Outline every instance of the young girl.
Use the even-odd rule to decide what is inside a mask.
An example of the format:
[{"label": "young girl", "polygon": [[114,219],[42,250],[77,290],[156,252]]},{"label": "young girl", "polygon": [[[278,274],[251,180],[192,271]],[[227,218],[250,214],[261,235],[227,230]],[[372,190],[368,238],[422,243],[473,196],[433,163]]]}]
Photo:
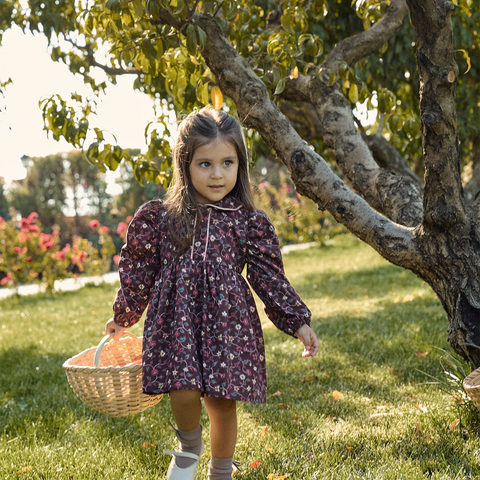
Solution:
[{"label": "young girl", "polygon": [[106,332],[118,339],[126,329],[137,323],[148,304],[143,337],[143,389],[146,394],[169,393],[179,444],[178,451],[165,451],[173,455],[167,475],[169,480],[193,480],[203,446],[200,421],[202,396],[210,421],[211,462],[209,468],[209,480],[230,479],[237,434],[236,401],[266,402],[266,375],[264,341],[254,298],[241,272],[246,264],[248,281],[264,303],[267,316],[281,330],[300,339],[305,348],[303,357],[314,356],[319,348],[317,337],[309,325],[311,314],[285,277],[278,241],[273,227],[265,213],[254,209],[248,174],[248,160],[241,124],[231,115],[208,107],[189,115],[180,125],[173,153],[175,179],[166,201],[154,200],[140,207],[130,225],[119,265],[121,285],[114,303],[114,317],[106,323]]}]

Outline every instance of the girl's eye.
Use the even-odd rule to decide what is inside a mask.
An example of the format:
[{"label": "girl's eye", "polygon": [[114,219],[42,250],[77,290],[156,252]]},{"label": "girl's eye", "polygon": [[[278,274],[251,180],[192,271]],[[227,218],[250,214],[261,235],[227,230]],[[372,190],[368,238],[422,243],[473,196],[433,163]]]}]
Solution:
[{"label": "girl's eye", "polygon": [[227,160],[224,162],[225,166],[229,166],[233,164],[234,163],[230,160]]},{"label": "girl's eye", "polygon": [[201,161],[200,166],[205,168],[209,166],[210,165],[209,162],[204,161],[206,162],[202,162]]}]

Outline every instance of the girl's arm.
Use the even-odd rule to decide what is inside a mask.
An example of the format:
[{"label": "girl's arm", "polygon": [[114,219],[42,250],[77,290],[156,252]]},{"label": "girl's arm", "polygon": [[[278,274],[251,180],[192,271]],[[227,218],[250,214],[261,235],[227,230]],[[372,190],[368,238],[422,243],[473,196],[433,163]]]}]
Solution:
[{"label": "girl's arm", "polygon": [[[159,215],[160,201],[151,201],[138,209],[127,230],[126,244],[122,248],[121,256],[119,264],[119,272],[121,287],[118,291],[113,306],[114,315],[113,320],[116,325],[124,329],[129,328],[140,320],[142,314],[148,304],[159,266],[159,260],[158,249],[160,240],[159,229]],[[108,328],[112,328],[112,324],[107,323]]]},{"label": "girl's arm", "polygon": [[[273,226],[265,213],[260,211],[253,211],[250,216],[247,227],[247,278],[252,287],[264,303],[267,316],[279,329],[290,335],[294,336],[302,327],[310,324],[311,313],[287,279],[284,272],[278,239]],[[311,334],[309,333],[306,344],[311,345]]]}]

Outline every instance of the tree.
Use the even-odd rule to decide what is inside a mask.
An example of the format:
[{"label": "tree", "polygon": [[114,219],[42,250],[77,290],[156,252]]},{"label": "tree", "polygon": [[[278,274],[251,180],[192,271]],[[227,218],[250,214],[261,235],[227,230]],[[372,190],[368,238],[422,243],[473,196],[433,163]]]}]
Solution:
[{"label": "tree", "polygon": [[69,209],[73,212],[73,228],[69,228],[69,235],[79,235],[82,229],[84,234],[90,230],[87,224],[80,221],[86,212],[99,220],[103,224],[111,224],[109,215],[112,199],[110,195],[106,193],[106,182],[96,166],[90,164],[85,161],[80,150],[75,150],[68,153],[52,155],[45,157],[32,157],[28,159],[27,168],[27,177],[23,180],[16,182],[10,192],[11,200],[11,205],[25,217],[35,211],[38,215],[40,221],[49,233],[53,230],[55,225],[59,225],[62,231],[67,231],[66,215]]},{"label": "tree", "polygon": [[[298,192],[309,197],[392,263],[411,270],[430,285],[437,294],[449,318],[448,341],[457,352],[469,358],[472,366],[480,366],[480,278],[478,269],[480,252],[478,163],[480,140],[478,123],[469,120],[478,113],[479,85],[476,81],[480,44],[476,28],[480,7],[471,0],[389,0],[311,0],[255,1],[147,0],[144,10],[141,0],[111,0],[86,4],[62,0],[56,2],[46,1],[23,12],[16,2],[8,1],[0,19],[0,28],[6,29],[13,22],[33,30],[41,30],[52,40],[52,59],[64,61],[72,71],[81,73],[94,90],[101,91],[105,85],[97,85],[90,75],[94,67],[101,68],[113,79],[118,75],[135,75],[134,87],[158,99],[159,123],[146,128],[150,149],[145,155],[134,156],[119,146],[106,144],[99,129],[93,144],[85,145],[91,103],[84,103],[80,112],[57,96],[43,102],[45,124],[55,138],[63,136],[76,147],[84,147],[87,156],[101,168],[115,169],[121,161],[130,162],[136,177],[169,184],[169,111],[183,112],[211,101],[215,107],[234,110],[248,130],[250,142],[273,151],[288,168]],[[374,129],[364,126],[352,113],[359,101],[380,112]],[[101,64],[95,54],[101,41],[112,46],[107,64]],[[61,33],[72,47],[67,51],[62,50],[54,35]],[[462,174],[468,166],[471,181],[462,186]],[[330,166],[323,157],[328,157],[336,163]],[[454,46],[454,31],[459,45]]]}]

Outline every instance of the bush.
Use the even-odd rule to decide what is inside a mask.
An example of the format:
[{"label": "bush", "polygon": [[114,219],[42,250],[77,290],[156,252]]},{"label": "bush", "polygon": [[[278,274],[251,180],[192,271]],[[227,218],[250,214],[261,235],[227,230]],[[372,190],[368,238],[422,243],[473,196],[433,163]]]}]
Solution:
[{"label": "bush", "polygon": [[284,172],[279,173],[279,188],[267,182],[260,183],[254,193],[255,202],[258,208],[265,211],[274,225],[281,245],[297,243],[315,242],[322,244],[329,238],[346,231],[344,227],[336,222],[329,213],[320,211],[315,203],[306,197],[299,196]]},{"label": "bush", "polygon": [[98,221],[92,222],[91,227],[98,232],[100,248],[95,248],[88,240],[78,237],[73,237],[73,242],[62,247],[60,243],[60,233],[58,229],[54,229],[51,234],[45,234],[36,213],[31,213],[27,218],[23,218],[18,222],[13,214],[11,220],[7,221],[0,217],[0,270],[3,274],[0,285],[18,288],[20,284],[32,283],[45,284],[47,290],[52,292],[55,280],[77,276],[81,274],[92,275],[102,275],[110,270],[112,256],[115,252],[115,248],[107,227],[101,226]]}]

